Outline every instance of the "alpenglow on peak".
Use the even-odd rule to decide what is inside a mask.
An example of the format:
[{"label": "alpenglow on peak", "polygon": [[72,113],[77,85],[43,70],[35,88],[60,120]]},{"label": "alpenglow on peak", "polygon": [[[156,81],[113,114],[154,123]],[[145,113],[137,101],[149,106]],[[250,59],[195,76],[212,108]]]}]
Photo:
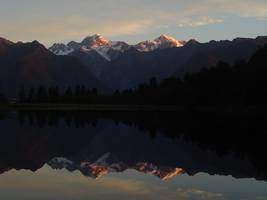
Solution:
[{"label": "alpenglow on peak", "polygon": [[186,41],[177,40],[170,36],[166,35],[162,35],[158,37],[153,40],[149,40],[143,41],[135,45],[130,45],[125,42],[121,41],[111,41],[105,38],[99,34],[96,34],[85,37],[81,42],[70,41],[67,45],[63,44],[55,44],[48,49],[57,55],[68,55],[76,51],[81,51],[85,53],[91,51],[95,51],[104,58],[109,61],[113,60],[114,56],[124,52],[128,50],[132,47],[142,52],[146,52],[153,51],[159,49],[164,49],[176,47],[181,47],[185,45]]}]

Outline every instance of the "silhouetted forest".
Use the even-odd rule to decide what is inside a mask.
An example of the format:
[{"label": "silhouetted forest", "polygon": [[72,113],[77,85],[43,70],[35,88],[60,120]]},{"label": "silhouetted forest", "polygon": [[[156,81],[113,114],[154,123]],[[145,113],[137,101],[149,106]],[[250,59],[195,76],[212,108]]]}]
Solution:
[{"label": "silhouetted forest", "polygon": [[156,78],[152,78],[149,82],[141,84],[137,88],[120,91],[116,91],[111,95],[105,95],[99,94],[97,88],[90,89],[83,85],[79,85],[75,87],[70,87],[60,90],[57,86],[47,88],[42,86],[25,89],[23,86],[19,93],[19,101],[22,103],[56,103],[79,104],[124,104],[155,105],[244,105],[265,105],[267,101],[267,90],[266,86],[267,82],[266,75],[267,77],[267,45],[257,51],[248,62],[244,61],[238,61],[233,65],[223,62],[219,62],[216,66],[208,68],[204,68],[198,73],[185,75],[183,79],[172,77],[166,79],[159,82]]},{"label": "silhouetted forest", "polygon": [[0,103],[7,103],[7,99],[4,95],[0,93]]}]

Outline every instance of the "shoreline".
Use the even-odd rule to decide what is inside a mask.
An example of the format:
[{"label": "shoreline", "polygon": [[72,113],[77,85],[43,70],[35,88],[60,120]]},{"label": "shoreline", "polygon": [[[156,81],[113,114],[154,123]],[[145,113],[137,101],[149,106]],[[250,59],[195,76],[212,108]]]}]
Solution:
[{"label": "shoreline", "polygon": [[238,116],[265,116],[267,109],[265,106],[249,106],[243,107],[239,105],[223,106],[189,106],[185,106],[179,105],[181,106],[171,105],[119,105],[97,104],[0,104],[0,111],[80,111],[103,112],[160,112],[179,113],[192,112],[205,113],[209,113],[221,115]]},{"label": "shoreline", "polygon": [[0,110],[4,109],[7,110],[30,110],[28,111],[35,110],[39,111],[37,110],[43,111],[41,110],[60,111],[152,111],[181,112],[185,111],[185,107],[183,106],[173,106],[159,105],[161,106],[155,105],[119,105],[97,104],[10,104],[8,105],[4,105],[0,106]]}]

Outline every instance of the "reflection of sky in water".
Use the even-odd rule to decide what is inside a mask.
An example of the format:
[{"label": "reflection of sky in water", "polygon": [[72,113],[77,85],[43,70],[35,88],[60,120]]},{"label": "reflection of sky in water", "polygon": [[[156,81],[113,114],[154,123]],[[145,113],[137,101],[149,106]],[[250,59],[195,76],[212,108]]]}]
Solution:
[{"label": "reflection of sky in water", "polygon": [[23,170],[18,171],[12,170],[1,175],[0,178],[0,199],[17,200],[33,200],[37,199],[52,200],[71,200],[75,199],[84,200],[90,199],[97,200],[111,199],[144,200],[156,199],[163,200],[167,199],[196,200],[207,200],[211,199],[218,200],[249,200],[253,199],[260,200],[267,200],[267,184],[263,181],[256,181],[253,179],[235,179],[230,176],[211,176],[201,173],[191,177],[187,175],[179,175],[172,179],[167,181],[163,181],[151,175],[146,175],[133,170],[129,170],[123,173],[112,173],[96,180],[82,176],[78,171],[71,173],[65,170],[53,170],[48,165],[34,173]]}]

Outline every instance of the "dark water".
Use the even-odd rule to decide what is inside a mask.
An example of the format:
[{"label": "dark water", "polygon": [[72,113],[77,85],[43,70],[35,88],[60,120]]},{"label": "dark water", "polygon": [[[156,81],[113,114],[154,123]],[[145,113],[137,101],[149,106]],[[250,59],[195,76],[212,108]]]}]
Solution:
[{"label": "dark water", "polygon": [[266,135],[266,121],[264,116],[254,116],[246,117],[237,115],[227,116],[197,113],[107,113],[69,112],[44,112],[12,112],[0,113],[0,199],[29,200],[33,199],[56,200],[63,199],[70,200],[77,199],[81,200],[90,199],[97,200],[114,199],[128,199],[132,200],[143,199],[173,199],[192,200],[199,199],[207,200],[211,199],[220,200],[267,200]]}]

